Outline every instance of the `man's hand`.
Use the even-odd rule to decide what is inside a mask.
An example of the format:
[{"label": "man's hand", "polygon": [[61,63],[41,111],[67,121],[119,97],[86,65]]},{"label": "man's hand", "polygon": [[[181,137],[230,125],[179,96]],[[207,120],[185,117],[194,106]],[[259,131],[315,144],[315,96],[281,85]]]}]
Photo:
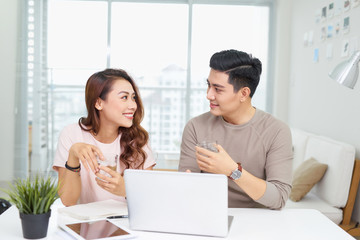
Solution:
[{"label": "man's hand", "polygon": [[237,168],[237,163],[234,162],[234,161],[227,153],[222,147],[221,145],[216,144],[215,146],[218,150],[220,152],[216,153],[211,151],[200,147],[196,146],[196,156],[198,165],[201,170],[206,172],[219,174],[223,174],[227,176],[229,176],[233,170]]}]

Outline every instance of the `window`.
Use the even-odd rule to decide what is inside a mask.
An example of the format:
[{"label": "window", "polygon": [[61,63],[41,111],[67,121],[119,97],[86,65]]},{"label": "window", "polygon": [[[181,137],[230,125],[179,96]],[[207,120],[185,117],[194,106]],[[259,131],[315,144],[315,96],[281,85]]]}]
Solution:
[{"label": "window", "polygon": [[[166,1],[147,1],[93,0],[89,1],[79,0],[54,0],[40,1],[28,0],[28,14],[26,34],[29,40],[26,58],[28,63],[26,80],[29,87],[28,118],[23,120],[32,123],[32,155],[30,162],[39,162],[29,166],[30,170],[41,169],[49,169],[52,163],[59,133],[64,126],[77,121],[81,117],[87,115],[84,100],[84,86],[89,76],[95,72],[109,67],[122,68],[129,72],[138,84],[145,109],[145,116],[143,124],[150,134],[151,146],[158,161],[157,168],[176,168],[179,157],[182,131],[187,121],[192,117],[210,110],[206,98],[206,80],[209,70],[208,64],[211,55],[218,51],[233,48],[251,53],[263,62],[262,79],[253,100],[255,106],[269,112],[267,99],[270,92],[268,86],[271,81],[268,75],[269,42],[271,12],[272,0],[256,1],[256,5],[248,5],[249,1],[238,0],[230,1],[186,1],[182,0]],[[37,98],[36,92],[41,92],[41,96]],[[38,58],[42,59],[39,64]]]}]

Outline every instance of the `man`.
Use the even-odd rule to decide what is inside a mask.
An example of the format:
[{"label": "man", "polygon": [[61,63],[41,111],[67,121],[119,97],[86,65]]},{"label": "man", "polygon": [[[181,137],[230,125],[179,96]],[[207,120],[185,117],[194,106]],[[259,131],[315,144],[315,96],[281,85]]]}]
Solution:
[{"label": "man", "polygon": [[[179,171],[204,172],[223,174],[229,177],[228,190],[229,207],[265,207],[273,209],[280,209],[285,205],[291,190],[293,152],[292,151],[291,133],[289,127],[269,114],[252,106],[251,100],[259,81],[262,68],[260,61],[247,53],[235,50],[226,50],[214,54],[210,60],[210,71],[207,81],[208,85],[207,98],[210,102],[210,111],[190,120],[185,127],[183,134],[179,167]],[[210,140],[218,142],[215,146],[219,152],[214,152],[195,145],[205,140]]]}]

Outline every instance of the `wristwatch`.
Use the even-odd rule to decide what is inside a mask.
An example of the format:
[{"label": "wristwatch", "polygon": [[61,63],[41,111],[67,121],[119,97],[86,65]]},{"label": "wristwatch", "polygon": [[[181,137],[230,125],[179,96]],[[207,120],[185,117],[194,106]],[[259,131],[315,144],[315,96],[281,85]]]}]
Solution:
[{"label": "wristwatch", "polygon": [[230,175],[231,176],[227,176],[232,180],[236,180],[240,178],[242,174],[242,168],[241,163],[236,163],[238,164],[238,168],[232,171]]}]

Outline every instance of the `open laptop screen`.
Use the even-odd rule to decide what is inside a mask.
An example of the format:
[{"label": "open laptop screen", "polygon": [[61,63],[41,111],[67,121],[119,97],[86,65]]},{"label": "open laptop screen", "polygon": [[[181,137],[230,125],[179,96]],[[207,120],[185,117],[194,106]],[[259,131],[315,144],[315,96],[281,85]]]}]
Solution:
[{"label": "open laptop screen", "polygon": [[129,216],[130,228],[134,230],[140,230],[166,232],[201,235],[225,237],[228,232],[228,192],[227,177],[223,175],[200,173],[171,172],[142,170],[137,170],[127,169],[124,174],[128,206]]}]

